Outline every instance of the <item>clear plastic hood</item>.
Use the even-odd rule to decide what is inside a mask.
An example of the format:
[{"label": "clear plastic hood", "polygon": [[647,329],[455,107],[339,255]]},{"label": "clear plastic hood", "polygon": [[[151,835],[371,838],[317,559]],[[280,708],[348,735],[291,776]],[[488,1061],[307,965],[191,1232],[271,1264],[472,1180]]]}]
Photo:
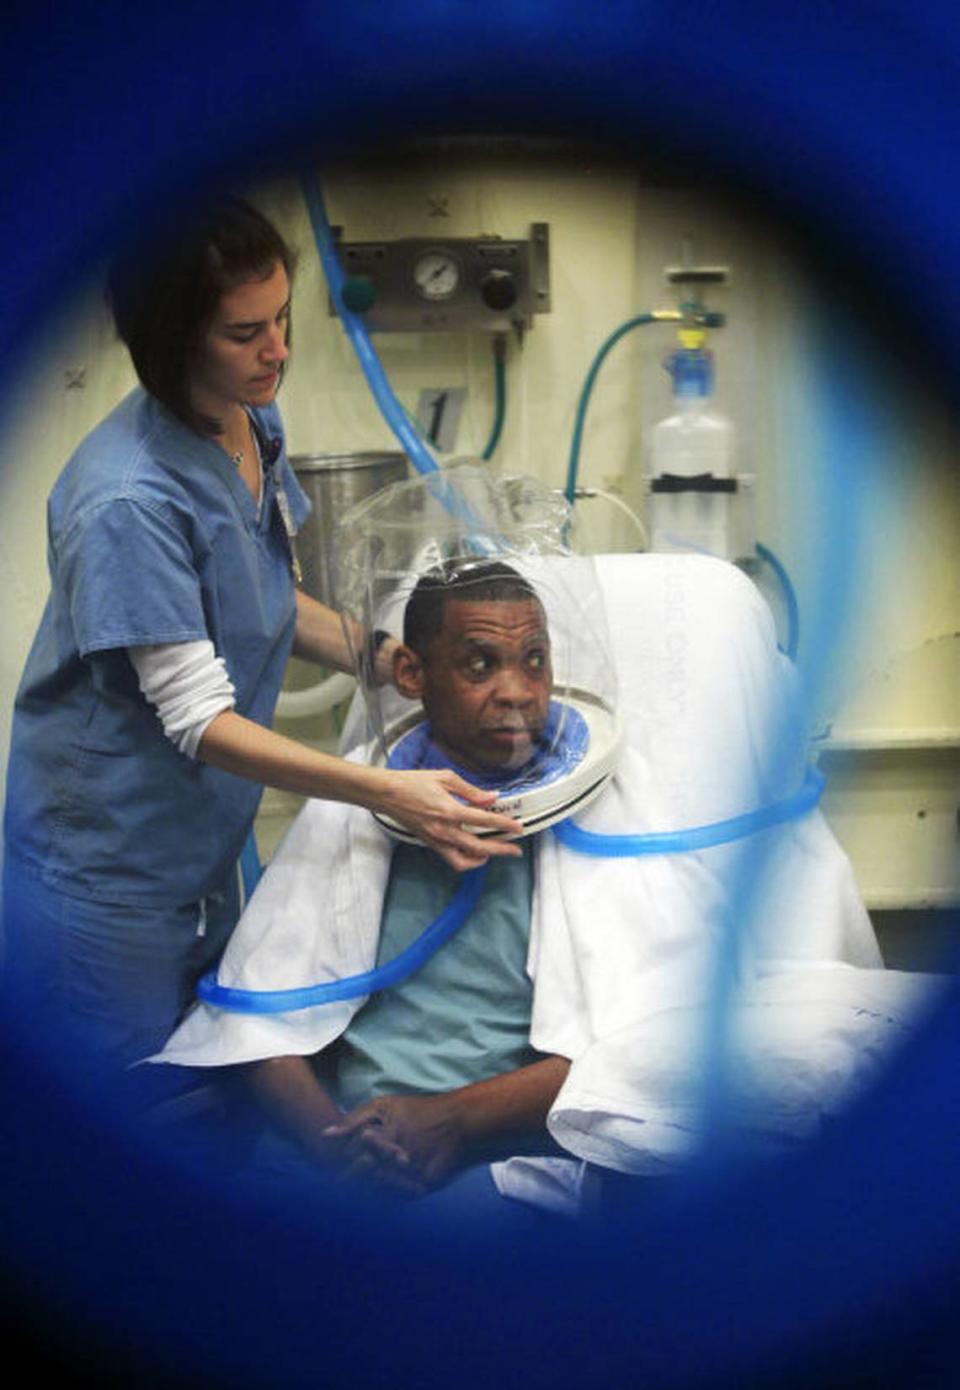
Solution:
[{"label": "clear plastic hood", "polygon": [[[613,767],[619,743],[615,678],[602,597],[592,558],[574,550],[573,512],[561,494],[528,477],[498,475],[483,465],[464,462],[387,487],[343,517],[337,544],[337,603],[343,614],[361,681],[364,717],[352,720],[352,746],[365,742],[365,757],[374,764],[406,768],[450,766],[472,783],[500,790],[500,803],[536,830],[558,818],[554,812],[573,798],[580,804],[602,786]],[[393,659],[393,684],[375,684],[368,655],[373,634],[387,632],[401,644]]]}]

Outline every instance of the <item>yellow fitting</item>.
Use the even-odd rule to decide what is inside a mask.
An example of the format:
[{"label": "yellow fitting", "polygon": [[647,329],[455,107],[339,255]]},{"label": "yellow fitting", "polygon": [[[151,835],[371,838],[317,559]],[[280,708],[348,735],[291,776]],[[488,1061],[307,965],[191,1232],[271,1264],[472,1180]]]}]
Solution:
[{"label": "yellow fitting", "polygon": [[695,329],[683,328],[678,331],[678,338],[682,347],[686,349],[696,349],[702,347],[706,338],[706,334],[704,330],[699,328]]},{"label": "yellow fitting", "polygon": [[680,310],[667,308],[652,311],[652,318],[659,322],[676,322],[683,320],[683,314]]}]

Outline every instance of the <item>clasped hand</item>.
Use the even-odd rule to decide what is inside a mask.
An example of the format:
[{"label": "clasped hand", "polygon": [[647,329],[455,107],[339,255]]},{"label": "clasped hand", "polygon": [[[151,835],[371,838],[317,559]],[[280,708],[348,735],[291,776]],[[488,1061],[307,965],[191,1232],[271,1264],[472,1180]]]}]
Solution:
[{"label": "clasped hand", "polygon": [[387,1190],[411,1197],[421,1195],[443,1184],[463,1158],[464,1140],[463,1120],[455,1100],[450,1096],[383,1096],[360,1105],[324,1132],[332,1148],[331,1156],[345,1179],[366,1179]]}]

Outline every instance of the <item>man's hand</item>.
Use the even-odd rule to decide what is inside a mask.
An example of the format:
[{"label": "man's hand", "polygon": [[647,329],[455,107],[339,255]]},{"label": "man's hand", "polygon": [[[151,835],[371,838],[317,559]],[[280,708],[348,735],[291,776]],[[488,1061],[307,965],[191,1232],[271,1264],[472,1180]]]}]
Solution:
[{"label": "man's hand", "polygon": [[548,1140],[545,1124],[548,1111],[570,1068],[567,1059],[550,1055],[517,1070],[436,1095],[381,1096],[343,1115],[302,1056],[280,1056],[250,1065],[250,1081],[270,1116],[322,1166],[348,1181],[372,1182],[382,1190],[413,1198],[442,1185],[461,1167],[526,1151],[539,1152]]},{"label": "man's hand", "polygon": [[442,1185],[454,1173],[464,1155],[464,1117],[453,1093],[431,1096],[384,1096],[358,1106],[340,1121],[326,1129],[324,1136],[333,1146],[341,1146],[340,1162],[345,1175],[351,1178],[368,1177],[379,1185],[410,1196],[420,1195]]}]

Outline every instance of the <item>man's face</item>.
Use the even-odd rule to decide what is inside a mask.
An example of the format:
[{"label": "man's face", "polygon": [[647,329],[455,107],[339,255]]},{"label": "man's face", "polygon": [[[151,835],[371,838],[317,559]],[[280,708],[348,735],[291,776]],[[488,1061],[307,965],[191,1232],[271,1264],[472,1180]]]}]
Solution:
[{"label": "man's face", "polygon": [[549,641],[543,609],[536,600],[474,601],[453,598],[446,601],[442,631],[434,638],[420,660],[411,655],[411,690],[423,703],[434,741],[460,766],[477,770],[520,768],[531,758],[546,721],[553,681]]}]

